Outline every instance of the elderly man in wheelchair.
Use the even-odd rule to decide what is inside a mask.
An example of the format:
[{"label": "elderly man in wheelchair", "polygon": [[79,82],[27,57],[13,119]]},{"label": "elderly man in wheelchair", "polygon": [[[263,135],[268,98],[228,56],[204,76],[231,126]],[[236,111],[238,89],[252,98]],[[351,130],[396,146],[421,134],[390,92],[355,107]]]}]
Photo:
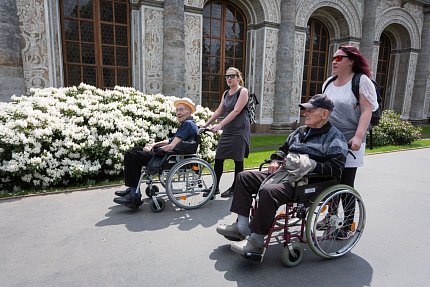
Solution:
[{"label": "elderly man in wheelchair", "polygon": [[197,150],[198,142],[198,127],[191,116],[196,110],[195,106],[191,100],[187,98],[183,98],[174,102],[176,109],[176,116],[180,124],[174,136],[165,140],[151,144],[146,144],[145,147],[137,146],[127,151],[124,156],[124,170],[125,184],[128,188],[123,191],[116,191],[115,193],[118,197],[114,198],[114,202],[128,207],[135,208],[142,204],[139,185],[143,166],[147,166],[151,159],[157,155],[168,152],[175,153],[193,153]]},{"label": "elderly man in wheelchair", "polygon": [[[239,174],[234,190],[234,195],[230,211],[238,215],[236,222],[230,225],[221,225],[217,227],[217,232],[232,241],[231,250],[248,258],[250,254],[262,254],[269,243],[265,239],[275,224],[274,219],[279,207],[284,204],[293,202],[295,198],[295,185],[306,184],[307,179],[303,176],[310,172],[338,180],[344,167],[348,150],[347,142],[341,132],[328,122],[329,115],[333,109],[333,102],[325,94],[317,94],[306,103],[298,105],[304,110],[305,126],[299,127],[290,135],[277,153],[272,155],[267,171],[245,171]],[[250,221],[250,211],[256,194],[258,194],[258,205],[252,213]],[[300,241],[304,242],[304,236],[300,236]]]}]

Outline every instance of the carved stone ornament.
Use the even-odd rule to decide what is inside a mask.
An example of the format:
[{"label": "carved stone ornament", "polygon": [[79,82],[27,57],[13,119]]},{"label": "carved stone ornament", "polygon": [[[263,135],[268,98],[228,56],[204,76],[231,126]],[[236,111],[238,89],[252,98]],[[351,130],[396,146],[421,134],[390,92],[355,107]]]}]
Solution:
[{"label": "carved stone ornament", "polygon": [[278,30],[276,29],[266,28],[266,43],[264,59],[264,84],[263,101],[262,118],[273,118],[273,111],[275,90],[276,70],[276,61],[278,42]]},{"label": "carved stone ornament", "polygon": [[352,37],[361,38],[361,17],[362,19],[361,11],[361,7],[357,1],[347,0],[336,0],[332,1],[318,0],[302,0],[297,4],[298,8],[297,9],[296,26],[301,27],[306,27],[308,21],[311,16],[317,9],[329,6],[339,11],[344,17],[347,22],[347,28],[350,28],[349,35]]},{"label": "carved stone ornament", "polygon": [[420,49],[420,29],[417,24],[417,23],[409,13],[405,10],[401,8],[390,8],[377,17],[375,25],[375,41],[379,41],[380,36],[386,27],[392,24],[398,24],[402,26],[407,30],[409,35],[411,38],[411,48]]},{"label": "carved stone ornament", "polygon": [[185,52],[186,50],[185,68],[186,72],[185,79],[186,96],[193,100],[195,102],[200,102],[200,88],[201,84],[200,77],[201,71],[200,67],[201,59],[201,37],[202,31],[201,22],[202,16],[190,14],[185,14]]},{"label": "carved stone ornament", "polygon": [[146,93],[151,94],[162,93],[162,70],[163,48],[163,11],[150,8],[144,8],[144,46],[145,72],[145,80],[146,78],[145,89]]},{"label": "carved stone ornament", "polygon": [[24,77],[27,91],[31,88],[43,88],[49,86],[48,60],[47,41],[46,37],[45,16],[44,5],[43,0],[17,0],[17,14],[19,18],[19,23],[21,32],[22,46],[22,57],[24,73]]}]

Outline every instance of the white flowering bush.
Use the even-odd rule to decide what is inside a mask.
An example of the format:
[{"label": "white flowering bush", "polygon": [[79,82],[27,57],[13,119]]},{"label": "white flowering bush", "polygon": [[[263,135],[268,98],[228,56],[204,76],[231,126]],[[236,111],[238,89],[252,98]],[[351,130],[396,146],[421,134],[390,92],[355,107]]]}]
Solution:
[{"label": "white flowering bush", "polygon": [[[171,132],[175,132],[179,124],[176,118],[173,103],[178,98],[159,95],[146,95],[131,88],[117,87],[113,90],[102,90],[82,83],[79,87],[32,89],[30,96],[12,97],[12,101],[8,103],[0,102],[0,192],[17,191],[27,188],[45,188],[53,186],[81,183],[91,180],[99,180],[118,177],[123,171],[123,153],[137,144],[142,145],[148,143],[166,139]],[[210,133],[200,137],[199,155],[210,162],[214,159],[218,137]],[[198,107],[193,117],[198,125],[202,125],[213,114],[208,108]]]}]

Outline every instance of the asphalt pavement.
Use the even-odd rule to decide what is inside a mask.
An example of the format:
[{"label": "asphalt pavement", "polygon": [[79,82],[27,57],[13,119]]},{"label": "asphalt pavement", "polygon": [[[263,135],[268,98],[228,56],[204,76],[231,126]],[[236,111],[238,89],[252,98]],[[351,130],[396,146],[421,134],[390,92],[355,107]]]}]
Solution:
[{"label": "asphalt pavement", "polygon": [[[355,187],[361,194],[367,210],[366,228],[360,241],[350,253],[340,258],[329,260],[320,259],[305,245],[305,257],[302,264],[294,268],[286,268],[281,263],[282,243],[272,244],[267,251],[263,263],[249,262],[231,251],[227,240],[217,234],[215,230],[218,224],[234,222],[235,218],[229,211],[231,199],[217,198],[199,209],[190,211],[178,210],[167,201],[166,208],[162,213],[153,213],[146,202],[135,212],[112,202],[116,188],[105,188],[4,200],[0,201],[0,287],[23,286],[60,287],[79,286],[317,286],[391,286],[430,286],[427,266],[430,254],[426,239],[430,237],[430,148],[422,149],[365,156],[365,167],[359,169]],[[233,180],[233,173],[225,173],[222,178],[221,190],[227,189]]]}]

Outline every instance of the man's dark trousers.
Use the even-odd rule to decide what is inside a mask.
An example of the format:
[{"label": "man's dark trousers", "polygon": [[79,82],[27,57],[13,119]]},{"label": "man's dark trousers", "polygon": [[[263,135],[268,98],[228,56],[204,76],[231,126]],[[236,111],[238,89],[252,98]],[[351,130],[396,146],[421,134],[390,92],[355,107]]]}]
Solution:
[{"label": "man's dark trousers", "polygon": [[154,152],[145,150],[140,146],[135,146],[135,147],[127,151],[124,156],[124,169],[125,185],[128,187],[137,187],[141,174],[142,167],[147,165],[150,160],[154,154]]},{"label": "man's dark trousers", "polygon": [[266,235],[272,225],[275,216],[278,209],[281,205],[293,201],[294,193],[292,186],[288,183],[266,184],[260,188],[261,183],[269,176],[268,172],[252,171],[245,171],[238,174],[234,190],[234,195],[230,211],[243,216],[249,217],[253,199],[252,195],[259,192],[259,196],[258,207],[250,223],[250,228],[253,233],[262,234]]}]

